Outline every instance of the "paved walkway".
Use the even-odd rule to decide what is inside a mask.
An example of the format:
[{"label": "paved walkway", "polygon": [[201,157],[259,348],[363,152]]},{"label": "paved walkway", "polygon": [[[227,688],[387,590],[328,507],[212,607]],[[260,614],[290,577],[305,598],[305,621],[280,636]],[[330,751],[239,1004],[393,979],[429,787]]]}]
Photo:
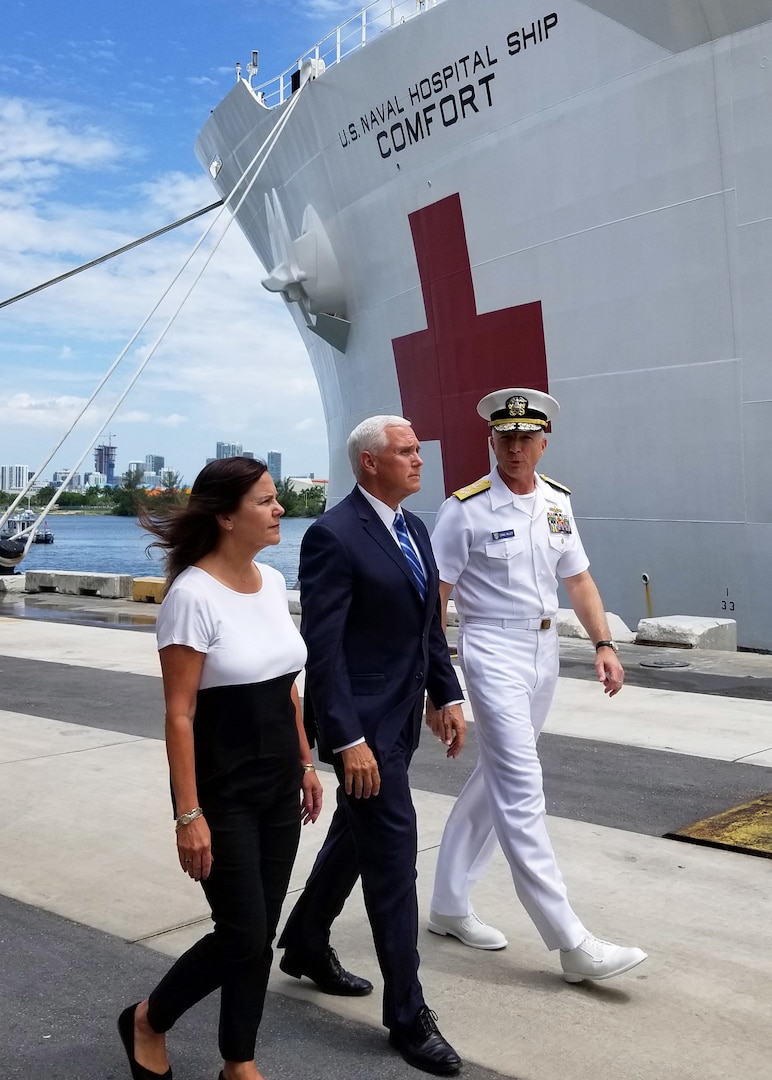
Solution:
[{"label": "paved walkway", "polygon": [[[501,953],[480,953],[423,931],[419,944],[427,999],[439,1015],[441,1029],[463,1055],[467,1080],[503,1077],[539,1080],[666,1080],[768,1080],[772,1047],[769,1025],[772,938],[770,861],[663,840],[647,817],[653,801],[664,819],[704,806],[713,813],[712,788],[738,801],[772,788],[772,702],[634,685],[609,701],[589,679],[561,678],[544,746],[551,803],[564,804],[549,824],[574,905],[596,934],[647,948],[650,961],[612,983],[569,987],[516,902],[504,859],[497,856],[474,898],[479,914],[505,931],[511,944]],[[207,910],[199,889],[181,875],[175,863],[162,732],[162,707],[154,640],[151,633],[0,618],[0,840],[0,946],[5,992],[0,999],[0,1078],[110,1078],[128,1075],[113,1023],[119,1008],[145,994],[169,960],[207,929]],[[287,978],[276,968],[257,1058],[267,1078],[416,1077],[384,1040],[378,998],[337,1000]],[[427,915],[437,846],[452,799],[472,761],[448,763],[427,732],[413,774],[420,830],[419,903]],[[206,1002],[183,1020],[169,1042],[177,1080],[214,1080],[217,1074],[215,1002]],[[346,965],[379,983],[370,934],[358,889],[335,928],[334,943]],[[772,674],[772,658],[705,658],[706,674],[765,680]],[[330,810],[315,827],[305,828],[287,905],[301,887],[323,837]],[[591,661],[582,643],[566,646],[568,670]],[[576,776],[576,761],[591,778],[593,759],[607,763],[588,783]],[[598,822],[625,816],[625,830]],[[624,654],[629,668],[639,664],[635,649]],[[327,773],[328,808],[332,808],[332,775]]]}]

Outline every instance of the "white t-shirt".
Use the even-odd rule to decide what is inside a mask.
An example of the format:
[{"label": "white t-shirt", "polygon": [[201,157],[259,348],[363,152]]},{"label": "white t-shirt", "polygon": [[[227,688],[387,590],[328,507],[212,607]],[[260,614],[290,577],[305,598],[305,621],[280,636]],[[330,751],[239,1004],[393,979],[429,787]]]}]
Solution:
[{"label": "white t-shirt", "polygon": [[200,689],[265,681],[302,669],[306,660],[306,647],[289,613],[284,577],[275,568],[257,563],[264,583],[259,592],[246,594],[235,592],[198,567],[188,567],[174,581],[160,608],[156,632],[159,651],[171,644],[185,645],[205,654]]}]

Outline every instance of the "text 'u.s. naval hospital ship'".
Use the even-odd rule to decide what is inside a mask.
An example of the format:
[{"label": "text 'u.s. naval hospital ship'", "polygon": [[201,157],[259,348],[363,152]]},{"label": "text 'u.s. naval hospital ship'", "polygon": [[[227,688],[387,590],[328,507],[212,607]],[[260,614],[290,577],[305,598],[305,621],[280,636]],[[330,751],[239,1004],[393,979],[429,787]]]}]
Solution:
[{"label": "text 'u.s. naval hospital ship'", "polygon": [[351,487],[344,439],[367,414],[396,412],[411,418],[423,448],[425,481],[410,506],[429,520],[446,494],[488,472],[487,430],[474,405],[486,392],[506,385],[549,389],[563,406],[544,463],[549,474],[571,487],[582,534],[607,606],[634,627],[652,603],[653,613],[735,618],[740,646],[772,649],[772,254],[772,0],[442,0],[426,3],[383,1],[362,11],[271,83],[254,86],[258,54],[201,131],[196,151],[267,270],[266,287],[283,292],[307,347],[321,392],[328,427],[332,500]]}]

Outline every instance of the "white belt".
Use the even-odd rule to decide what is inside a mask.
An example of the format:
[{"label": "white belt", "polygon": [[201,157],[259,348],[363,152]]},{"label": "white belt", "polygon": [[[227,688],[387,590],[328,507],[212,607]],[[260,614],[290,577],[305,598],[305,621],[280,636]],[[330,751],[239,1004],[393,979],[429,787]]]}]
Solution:
[{"label": "white belt", "polygon": [[547,630],[555,625],[555,616],[550,617],[538,617],[530,619],[499,619],[477,618],[475,617],[464,619],[462,623],[471,624],[478,624],[494,626],[504,629],[519,629],[539,631]]}]

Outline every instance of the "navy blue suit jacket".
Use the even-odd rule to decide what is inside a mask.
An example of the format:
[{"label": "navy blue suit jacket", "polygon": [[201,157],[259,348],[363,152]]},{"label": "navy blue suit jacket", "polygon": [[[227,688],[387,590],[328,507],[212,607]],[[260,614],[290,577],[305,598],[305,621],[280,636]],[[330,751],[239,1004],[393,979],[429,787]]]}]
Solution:
[{"label": "navy blue suit jacket", "polygon": [[409,565],[391,534],[357,487],[342,501],[321,516],[304,534],[299,569],[302,610],[301,632],[308,647],[305,694],[306,725],[312,738],[316,734],[321,760],[333,761],[333,750],[364,738],[380,762],[387,756],[409,719],[413,723],[411,753],[418,743],[425,689],[437,706],[463,697],[449,654],[441,623],[438,574],[426,528],[418,516],[404,512],[406,522],[426,569],[427,595],[423,602]]}]

